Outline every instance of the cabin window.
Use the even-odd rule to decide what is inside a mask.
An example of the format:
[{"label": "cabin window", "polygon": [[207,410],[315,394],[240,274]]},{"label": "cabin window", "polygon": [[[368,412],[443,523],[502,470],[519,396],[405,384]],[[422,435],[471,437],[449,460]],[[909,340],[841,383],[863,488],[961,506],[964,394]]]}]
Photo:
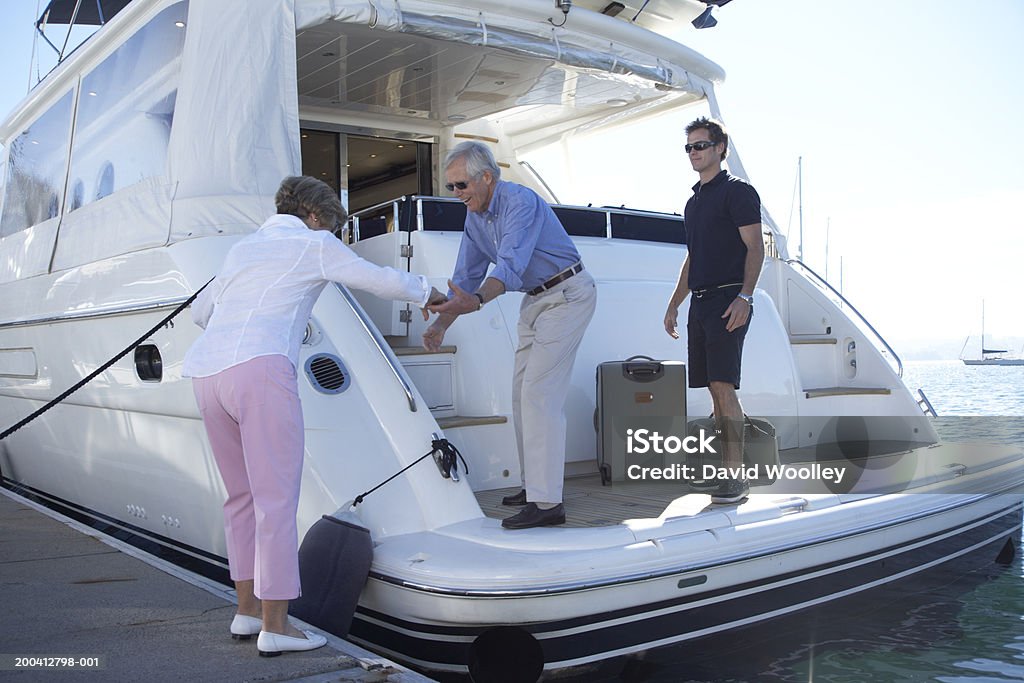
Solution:
[{"label": "cabin window", "polygon": [[31,227],[57,215],[60,210],[60,199],[63,195],[72,109],[72,92],[69,91],[10,143],[8,162],[6,166],[6,198],[0,223],[0,237],[7,236]]},{"label": "cabin window", "polygon": [[[429,177],[430,166],[429,153],[424,164],[417,153],[417,143],[405,140],[363,137],[354,135],[347,135],[347,167],[350,208],[353,212],[406,195],[430,192]],[[424,173],[428,184],[423,184]],[[418,143],[429,148],[429,144]]]},{"label": "cabin window", "polygon": [[423,229],[429,231],[463,231],[465,222],[467,209],[461,201],[441,200],[423,200],[422,205]]},{"label": "cabin window", "polygon": [[602,211],[595,211],[591,209],[577,209],[561,207],[553,207],[554,212],[568,234],[572,236],[587,237],[598,237],[603,238],[607,236],[607,215]]},{"label": "cabin window", "polygon": [[0,174],[0,217],[2,215],[5,194],[6,180],[6,163],[5,148],[3,144],[0,144],[0,169],[4,169]]},{"label": "cabin window", "polygon": [[613,213],[611,217],[611,229],[613,238],[637,240],[675,244],[685,244],[685,233],[682,216],[670,214],[651,215]]},{"label": "cabin window", "polygon": [[78,179],[73,184],[69,200],[69,211],[73,211],[83,205],[84,201],[84,184],[82,180]]},{"label": "cabin window", "polygon": [[303,174],[317,178],[328,184],[338,193],[342,189],[339,137],[338,133],[303,129],[300,138],[300,145]]},{"label": "cabin window", "polygon": [[122,44],[82,80],[72,153],[71,177],[89,179],[94,185],[84,188],[81,204],[69,201],[69,211],[98,200],[120,189],[150,178],[166,175],[167,153],[180,73],[180,58],[184,42],[188,2],[179,2],[164,10]]},{"label": "cabin window", "polygon": [[114,182],[115,178],[113,165],[109,162],[106,162],[102,165],[96,185],[96,189],[95,200],[98,200],[111,194],[114,189]]}]

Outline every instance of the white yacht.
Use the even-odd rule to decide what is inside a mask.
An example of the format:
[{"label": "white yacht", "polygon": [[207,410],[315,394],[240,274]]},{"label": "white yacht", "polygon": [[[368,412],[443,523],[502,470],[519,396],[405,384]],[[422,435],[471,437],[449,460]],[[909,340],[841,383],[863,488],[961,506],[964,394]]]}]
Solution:
[{"label": "white yacht", "polygon": [[[431,671],[462,672],[488,654],[492,636],[525,663],[554,670],[716,634],[916,575],[946,562],[990,562],[1020,536],[1024,458],[1020,447],[940,442],[918,400],[902,384],[900,359],[850,304],[787,251],[785,240],[765,213],[766,257],[746,346],[741,398],[747,411],[775,424],[782,463],[850,468],[844,482],[779,480],[738,505],[720,506],[678,484],[602,486],[597,459],[595,367],[638,354],[685,362],[685,343],[666,336],[661,319],[686,250],[681,217],[636,210],[561,205],[524,156],[582,135],[598,137],[621,123],[682,110],[721,116],[714,92],[724,70],[673,38],[710,4],[693,0],[516,0],[51,0],[39,25],[94,24],[95,33],[62,60],[0,124],[0,428],[13,425],[72,386],[154,326],[214,275],[229,247],[273,212],[272,194],[287,174],[313,174],[336,187],[354,215],[346,239],[366,259],[422,273],[443,290],[456,258],[465,208],[442,195],[441,158],[457,143],[471,138],[491,145],[507,179],[530,186],[552,202],[599,285],[599,306],[578,356],[567,406],[566,525],[518,531],[502,530],[500,498],[520,487],[511,415],[511,374],[519,294],[505,295],[452,326],[440,354],[421,350],[422,320],[405,306],[327,287],[312,313],[299,367],[307,447],[299,513],[300,533],[428,452],[437,436],[457,445],[469,467],[443,472],[430,457],[365,498],[356,513],[372,534],[375,556],[349,638],[394,658]],[[181,360],[199,332],[185,313],[151,333],[135,350],[41,416],[0,441],[2,484],[226,580],[221,485]],[[685,391],[687,415],[704,418],[711,410],[706,390]],[[679,168],[681,192],[692,182],[690,168]],[[745,176],[734,148],[729,169]]]}]

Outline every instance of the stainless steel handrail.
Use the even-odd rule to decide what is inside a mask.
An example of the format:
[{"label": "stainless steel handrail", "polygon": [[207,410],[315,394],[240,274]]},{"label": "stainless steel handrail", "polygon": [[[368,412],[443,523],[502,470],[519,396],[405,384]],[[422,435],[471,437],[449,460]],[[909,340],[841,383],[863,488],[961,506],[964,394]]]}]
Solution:
[{"label": "stainless steel handrail", "polygon": [[814,277],[819,283],[836,296],[849,308],[882,344],[896,362],[898,375],[901,379],[903,375],[903,365],[901,360],[895,351],[884,338],[858,310],[837,290],[821,276],[803,262],[796,259],[788,259],[784,262],[793,266],[798,266]]},{"label": "stainless steel handrail", "polygon": [[346,300],[359,320],[364,329],[368,333],[403,389],[412,412],[417,412],[417,405],[411,386],[397,365],[399,365],[393,354],[377,328],[371,323],[368,315],[345,286],[335,282],[336,287]]},{"label": "stainless steel handrail", "polygon": [[74,311],[58,314],[0,322],[0,329],[4,328],[33,325],[48,324],[93,318],[110,317],[172,308],[179,305],[187,299],[188,295],[146,303],[104,307]]}]

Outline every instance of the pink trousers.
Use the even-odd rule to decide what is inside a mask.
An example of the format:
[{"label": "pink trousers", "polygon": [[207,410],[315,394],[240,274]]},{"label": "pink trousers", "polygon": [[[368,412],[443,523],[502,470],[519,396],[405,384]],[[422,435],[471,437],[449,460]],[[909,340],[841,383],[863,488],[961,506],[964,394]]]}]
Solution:
[{"label": "pink trousers", "polygon": [[300,595],[296,517],[300,487],[304,447],[304,429],[295,368],[286,356],[269,355],[254,358],[208,377],[194,378],[193,387],[216,462],[227,491],[227,499],[223,507],[230,576],[235,581],[254,580],[255,594],[259,599],[290,600]]}]

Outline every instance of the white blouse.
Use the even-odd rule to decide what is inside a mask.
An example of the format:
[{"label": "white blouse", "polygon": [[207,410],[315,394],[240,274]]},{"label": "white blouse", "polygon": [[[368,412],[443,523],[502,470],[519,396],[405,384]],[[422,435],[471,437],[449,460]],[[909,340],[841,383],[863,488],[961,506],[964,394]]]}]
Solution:
[{"label": "white blouse", "polygon": [[431,290],[425,277],[375,265],[360,257],[328,231],[309,229],[298,217],[278,214],[269,218],[258,231],[244,238],[231,248],[217,277],[192,304],[192,320],[205,330],[185,355],[183,370],[184,377],[206,377],[261,355],[286,355],[297,368],[299,348],[314,304],[327,282],[332,281],[385,298],[407,301],[423,308]]}]

